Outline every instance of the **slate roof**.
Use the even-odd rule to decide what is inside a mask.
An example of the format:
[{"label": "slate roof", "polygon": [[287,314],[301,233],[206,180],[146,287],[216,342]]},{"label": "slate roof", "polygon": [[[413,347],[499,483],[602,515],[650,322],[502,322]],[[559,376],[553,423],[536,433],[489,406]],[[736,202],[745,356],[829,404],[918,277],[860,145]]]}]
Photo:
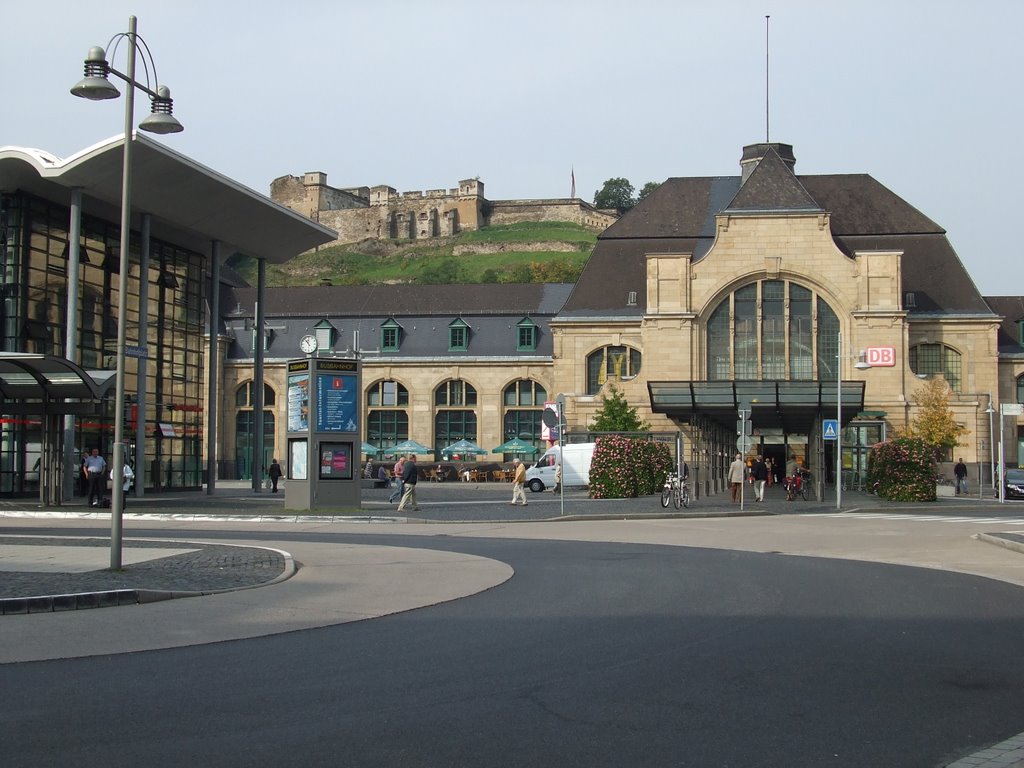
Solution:
[{"label": "slate roof", "polygon": [[[914,293],[916,307],[906,307],[910,313],[992,314],[949,242],[943,228],[867,174],[796,175],[773,149],[769,149],[741,187],[741,176],[671,178],[602,233],[592,255],[558,318],[611,317],[640,318],[646,310],[646,268],[644,256],[648,253],[692,253],[696,264],[706,255],[714,243],[716,214],[727,211],[738,214],[772,211],[803,212],[817,210],[828,212],[837,247],[850,256],[856,250],[902,250],[902,291]],[[637,305],[629,306],[626,300],[630,291],[636,291]]]},{"label": "slate roof", "polygon": [[996,314],[1002,316],[997,340],[999,352],[1005,354],[1019,354],[1024,355],[1024,346],[1020,342],[1018,323],[1024,320],[1024,297],[1018,296],[1004,296],[1000,297],[985,297],[986,302]]},{"label": "slate roof", "polygon": [[[335,353],[351,349],[357,331],[361,350],[379,347],[382,324],[392,318],[401,327],[401,343],[399,351],[380,353],[381,357],[397,359],[443,357],[447,359],[493,357],[513,359],[550,358],[554,350],[548,322],[563,305],[573,285],[548,283],[542,284],[400,285],[355,286],[277,287],[265,290],[265,320],[272,333],[267,358],[300,358],[299,343],[302,336],[312,333],[319,322],[328,321],[336,333]],[[249,335],[255,313],[256,289],[222,286],[221,312],[227,332],[236,336],[228,351],[228,359],[252,359]],[[536,350],[518,350],[518,323],[526,317],[538,328]],[[460,319],[469,326],[469,342],[467,350],[449,350],[449,326]]]}]

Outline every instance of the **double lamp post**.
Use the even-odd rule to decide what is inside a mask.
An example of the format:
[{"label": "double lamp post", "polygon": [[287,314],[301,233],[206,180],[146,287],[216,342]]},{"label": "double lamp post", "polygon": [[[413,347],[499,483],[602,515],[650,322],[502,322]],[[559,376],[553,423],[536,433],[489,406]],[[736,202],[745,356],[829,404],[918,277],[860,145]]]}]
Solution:
[{"label": "double lamp post", "polygon": [[[139,123],[138,128],[151,133],[164,134],[181,132],[184,128],[172,115],[173,104],[168,87],[159,85],[154,61],[146,43],[136,32],[136,16],[129,16],[129,32],[116,34],[108,44],[112,57],[121,41],[126,41],[128,48],[127,73],[120,72],[109,66],[104,48],[90,47],[85,63],[85,77],[70,90],[73,95],[92,100],[118,99],[120,92],[108,79],[112,74],[126,83],[121,209],[117,325],[115,418],[112,469],[111,537],[110,568],[119,570],[122,565],[122,526],[124,503],[124,486],[125,446],[124,442],[125,400],[126,330],[131,212],[133,131],[135,90],[139,89],[151,97],[151,114]],[[135,80],[136,60],[141,49],[147,85]],[[145,290],[146,276],[139,274],[140,291]],[[148,83],[151,74],[153,79],[153,89]],[[145,339],[139,339],[140,344],[145,345]]]}]

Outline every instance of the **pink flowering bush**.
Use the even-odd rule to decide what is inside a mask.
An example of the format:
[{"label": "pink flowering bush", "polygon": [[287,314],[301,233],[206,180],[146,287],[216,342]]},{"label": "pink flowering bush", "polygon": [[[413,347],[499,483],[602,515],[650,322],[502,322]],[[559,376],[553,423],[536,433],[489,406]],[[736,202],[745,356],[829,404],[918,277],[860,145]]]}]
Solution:
[{"label": "pink flowering bush", "polygon": [[869,453],[867,481],[868,488],[882,498],[895,501],[936,501],[935,487],[936,465],[934,447],[920,438],[908,437],[897,438],[874,445]]},{"label": "pink flowering bush", "polygon": [[641,439],[634,439],[618,436],[606,436],[597,439],[591,466],[589,491],[591,498],[630,498],[658,493],[663,486],[666,476],[673,466],[672,457],[668,445]]}]

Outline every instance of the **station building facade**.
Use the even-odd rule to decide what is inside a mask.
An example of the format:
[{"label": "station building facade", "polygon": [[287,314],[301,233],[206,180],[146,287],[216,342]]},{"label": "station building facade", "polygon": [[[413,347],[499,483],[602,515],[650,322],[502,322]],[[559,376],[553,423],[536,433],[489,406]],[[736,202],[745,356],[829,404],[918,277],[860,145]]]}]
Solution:
[{"label": "station building facade", "polygon": [[[827,438],[831,420],[839,424],[844,479],[856,487],[863,479],[869,448],[915,418],[915,394],[928,378],[942,377],[949,385],[951,410],[968,431],[955,453],[971,466],[971,477],[990,483],[998,449],[1001,405],[1024,402],[1024,305],[1019,297],[982,297],[939,225],[867,174],[798,175],[792,146],[767,142],[744,147],[738,175],[671,178],[603,232],[578,282],[571,286],[514,286],[502,285],[269,288],[264,343],[270,356],[266,375],[265,454],[283,452],[284,360],[300,355],[299,340],[307,332],[324,336],[318,354],[347,353],[363,345],[365,440],[382,448],[410,437],[436,450],[462,436],[490,448],[517,431],[541,443],[539,415],[545,401],[563,395],[570,432],[585,431],[613,385],[657,432],[683,431],[687,459],[708,494],[723,487],[726,468],[737,448],[737,411],[748,408],[754,428],[748,452],[768,455],[781,467],[795,456],[813,471],[820,485],[835,482],[835,443]],[[237,308],[225,314],[222,467],[245,474],[253,371],[252,294],[235,287],[223,303]],[[1004,418],[1006,462],[1015,466],[1024,448],[1020,417]]]}]

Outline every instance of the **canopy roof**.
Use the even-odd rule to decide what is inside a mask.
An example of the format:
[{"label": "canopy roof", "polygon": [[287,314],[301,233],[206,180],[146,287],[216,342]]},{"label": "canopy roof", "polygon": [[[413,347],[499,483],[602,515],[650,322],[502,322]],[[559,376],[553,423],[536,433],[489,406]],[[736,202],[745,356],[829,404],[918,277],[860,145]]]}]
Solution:
[{"label": "canopy roof", "polygon": [[[137,132],[133,138],[132,194],[132,227],[137,228],[141,213],[151,214],[152,236],[209,256],[213,239],[221,242],[224,259],[237,252],[278,264],[316,246],[335,240],[337,233]],[[0,147],[0,191],[22,190],[50,200],[68,203],[73,187],[83,190],[83,212],[113,221],[119,221],[122,180],[124,137],[119,134],[63,160],[41,150],[8,146]]]},{"label": "canopy roof", "polygon": [[[58,400],[62,399],[99,400],[113,382],[114,371],[86,371],[71,361],[64,358],[47,355],[0,352],[0,396],[5,401],[25,399],[39,400],[43,399]],[[4,410],[4,406],[0,406],[0,411]]]},{"label": "canopy roof", "polygon": [[[822,419],[837,418],[838,385],[833,381],[680,381],[676,382],[648,382],[648,388],[653,412],[665,414],[684,422],[692,422],[695,418],[703,416],[729,429],[734,429],[740,407],[750,407],[754,429],[779,428],[790,434],[809,434]],[[865,382],[842,381],[842,424],[846,424],[864,409]]]}]

